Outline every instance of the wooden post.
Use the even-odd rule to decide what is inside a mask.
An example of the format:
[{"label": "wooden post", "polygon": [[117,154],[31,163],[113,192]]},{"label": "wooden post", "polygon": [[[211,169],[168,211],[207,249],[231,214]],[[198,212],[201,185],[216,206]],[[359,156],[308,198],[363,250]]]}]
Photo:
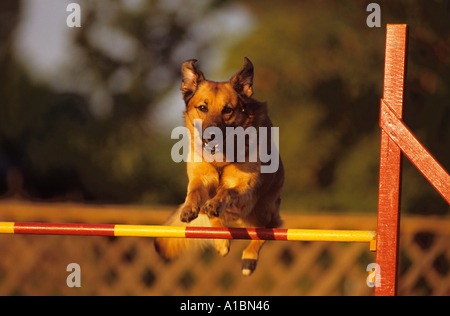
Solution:
[{"label": "wooden post", "polygon": [[[382,131],[381,140],[379,187],[377,227],[377,245],[376,262],[379,268],[379,287],[375,287],[375,295],[397,295],[397,283],[400,213],[400,204],[402,157],[401,150],[390,138],[386,132]],[[386,40],[383,98],[395,112],[397,117],[402,117],[406,72],[408,25],[387,25]]]}]

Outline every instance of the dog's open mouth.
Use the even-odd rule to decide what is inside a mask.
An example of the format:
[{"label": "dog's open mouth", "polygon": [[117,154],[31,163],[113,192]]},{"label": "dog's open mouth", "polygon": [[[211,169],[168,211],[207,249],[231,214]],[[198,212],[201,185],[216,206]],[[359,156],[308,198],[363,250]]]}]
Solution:
[{"label": "dog's open mouth", "polygon": [[211,154],[213,154],[213,156],[216,152],[216,150],[219,150],[219,144],[220,143],[212,141],[215,139],[215,135],[213,133],[210,138],[211,139],[202,139],[202,148],[206,148],[210,149]]}]

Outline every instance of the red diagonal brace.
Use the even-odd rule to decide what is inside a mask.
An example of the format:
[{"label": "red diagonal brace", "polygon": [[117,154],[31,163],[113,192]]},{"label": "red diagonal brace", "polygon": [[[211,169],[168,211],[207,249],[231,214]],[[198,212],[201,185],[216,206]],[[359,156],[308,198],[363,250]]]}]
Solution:
[{"label": "red diagonal brace", "polygon": [[383,100],[381,100],[381,113],[380,126],[389,136],[416,167],[427,179],[450,205],[450,177],[444,169],[428,151],[423,146],[403,122],[395,113],[393,109]]}]

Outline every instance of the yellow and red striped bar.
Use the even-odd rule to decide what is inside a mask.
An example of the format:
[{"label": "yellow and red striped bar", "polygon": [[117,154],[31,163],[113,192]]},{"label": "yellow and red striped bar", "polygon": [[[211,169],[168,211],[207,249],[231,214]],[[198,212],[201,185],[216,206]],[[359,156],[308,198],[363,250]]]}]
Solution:
[{"label": "yellow and red striped bar", "polygon": [[242,239],[304,241],[324,241],[347,242],[368,242],[372,251],[376,251],[376,231],[340,230],[325,230],[291,229],[249,228],[228,228],[224,227],[220,228],[204,227],[179,227],[144,225],[124,225],[102,224],[40,223],[14,222],[0,222],[0,233],[11,234],[28,234],[61,235],[104,236],[128,236],[151,237],[197,238],[222,239]]}]

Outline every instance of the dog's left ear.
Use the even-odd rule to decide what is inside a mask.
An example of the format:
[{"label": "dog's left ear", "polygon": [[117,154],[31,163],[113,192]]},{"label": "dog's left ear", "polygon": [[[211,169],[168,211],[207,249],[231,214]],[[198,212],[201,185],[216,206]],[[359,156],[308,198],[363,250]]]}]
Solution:
[{"label": "dog's left ear", "polygon": [[246,95],[247,97],[251,97],[253,93],[253,88],[252,90],[253,82],[253,76],[254,72],[253,69],[253,65],[249,59],[246,57],[244,58],[245,62],[243,68],[230,79],[230,82],[235,90],[239,93]]}]

